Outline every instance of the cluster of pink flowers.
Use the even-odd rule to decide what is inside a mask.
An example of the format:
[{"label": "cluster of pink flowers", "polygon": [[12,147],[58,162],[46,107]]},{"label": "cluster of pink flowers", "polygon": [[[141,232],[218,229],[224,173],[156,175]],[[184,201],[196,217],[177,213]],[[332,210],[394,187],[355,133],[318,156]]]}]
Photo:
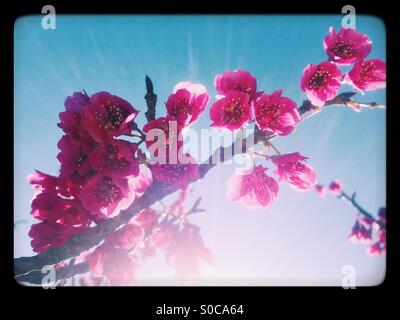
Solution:
[{"label": "cluster of pink flowers", "polygon": [[[172,155],[179,159],[177,163],[169,162],[170,152],[166,153],[167,162],[150,164],[146,160],[146,156],[136,143],[122,140],[122,136],[132,136],[132,131],[144,135],[135,122],[138,111],[126,101],[107,92],[96,93],[89,97],[86,93],[77,92],[65,99],[65,111],[61,112],[59,127],[65,132],[57,144],[60,151],[57,157],[61,165],[59,175],[54,177],[38,171],[28,177],[28,181],[34,186],[36,192],[31,204],[33,217],[42,222],[32,225],[29,233],[33,250],[39,252],[63,245],[73,236],[86,231],[103,220],[114,217],[130,206],[134,200],[142,196],[154,181],[186,190],[189,183],[199,178],[199,169],[194,159],[186,154],[190,161],[181,164],[182,152],[180,148],[174,148]],[[95,282],[103,277],[112,285],[131,283],[137,276],[139,257],[149,256],[152,248],[168,248],[168,261],[177,269],[183,272],[185,255],[191,255],[188,259],[196,259],[193,251],[205,259],[210,255],[204,246],[198,228],[188,223],[184,224],[182,228],[172,222],[160,222],[154,210],[148,208],[137,215],[127,224],[107,237],[100,245],[76,258],[88,261],[91,272],[90,277],[83,281]],[[204,86],[187,82],[183,82],[176,85],[166,104],[167,116],[150,121],[144,127],[142,131],[147,132],[152,129],[158,129],[164,132],[167,140],[156,144],[155,150],[164,147],[169,150],[182,130],[194,122],[204,110],[209,98]],[[175,122],[176,132],[170,132],[169,121]],[[137,247],[142,243],[147,243],[146,250]],[[146,140],[147,149],[152,148],[152,143]],[[170,233],[170,245],[164,242]],[[191,265],[199,266],[192,261]],[[187,241],[182,240],[187,235]],[[181,209],[183,215],[183,203]]]},{"label": "cluster of pink flowers", "polygon": [[146,139],[146,143],[147,147],[157,159],[156,163],[148,165],[150,167],[154,180],[162,184],[175,186],[183,190],[186,189],[190,182],[199,178],[199,167],[195,159],[188,154],[183,154],[182,147],[182,131],[196,121],[203,112],[209,100],[209,95],[203,85],[186,82],[182,82],[177,84],[166,102],[167,116],[158,118],[149,122],[143,127],[143,131],[147,133],[155,129],[159,130],[164,134],[160,136],[163,140],[159,142],[158,135],[154,140]]},{"label": "cluster of pink flowers", "polygon": [[34,185],[37,192],[31,204],[33,217],[43,222],[32,226],[30,233],[33,249],[38,252],[62,245],[72,236],[89,228],[92,222],[117,215],[122,210],[127,208],[137,195],[129,186],[130,180],[139,175],[139,162],[135,155],[137,148],[135,144],[125,141],[115,139],[132,131],[134,120],[138,112],[127,101],[106,92],[101,92],[94,94],[90,97],[85,94],[77,92],[66,99],[65,104],[66,111],[60,113],[60,120],[59,127],[63,129],[65,134],[58,142],[59,153],[57,157],[61,164],[60,172],[57,177],[48,175],[38,171],[28,177],[29,182]]},{"label": "cluster of pink flowers", "polygon": [[[210,117],[212,121],[212,127],[225,128],[232,131],[242,128],[252,120],[252,113],[254,113],[254,120],[258,130],[267,136],[271,135],[284,136],[288,135],[294,131],[301,118],[296,103],[288,97],[282,96],[282,90],[277,90],[271,94],[267,94],[257,91],[257,79],[247,71],[239,70],[226,71],[221,75],[217,75],[215,79],[215,86],[218,93],[217,100],[210,108]],[[265,207],[271,204],[278,194],[279,190],[278,182],[272,177],[266,174],[267,168],[262,165],[258,165],[249,170],[239,170],[228,182],[227,197],[234,201],[239,201],[248,207]],[[272,156],[264,156],[278,168],[273,172],[278,176],[279,182],[286,182],[294,189],[300,191],[307,191],[315,184],[316,176],[313,168],[305,162],[307,158],[296,152],[295,153]]]},{"label": "cluster of pink flowers", "polygon": [[282,136],[287,135],[294,131],[296,125],[300,119],[296,103],[288,97],[282,96],[282,90],[277,90],[271,94],[265,94],[262,92],[257,92],[257,79],[245,70],[235,70],[233,71],[226,71],[221,75],[217,75],[215,79],[215,85],[218,93],[217,100],[210,108],[210,117],[213,122],[211,126],[221,128],[225,128],[231,131],[242,128],[252,120],[252,113],[254,113],[254,119],[259,129],[265,132]]},{"label": "cluster of pink flowers", "polygon": [[198,276],[202,265],[212,264],[212,256],[209,250],[204,244],[200,232],[200,228],[188,222],[184,206],[186,191],[182,191],[175,202],[169,207],[160,211],[150,208],[145,209],[137,215],[127,224],[106,238],[103,243],[90,253],[85,255],[85,259],[88,263],[91,271],[90,275],[83,276],[83,280],[87,281],[93,278],[97,279],[105,277],[110,285],[124,285],[134,283],[140,272],[140,261],[154,257],[159,253],[164,255],[166,263],[175,269],[177,277],[187,279]]},{"label": "cluster of pink flowers", "polygon": [[[278,194],[279,190],[278,182],[274,178],[266,174],[268,168],[261,165],[258,165],[249,170],[240,170],[229,179],[227,194],[228,198],[234,201],[239,201],[248,207],[265,207],[271,204]],[[279,182],[287,182],[291,188],[297,191],[308,191],[313,187],[316,181],[316,174],[313,168],[305,162],[307,158],[296,152],[295,153],[279,155],[269,157],[272,162],[276,167],[275,173],[278,177]]]},{"label": "cluster of pink flowers", "polygon": [[367,253],[372,256],[376,256],[386,252],[386,208],[382,206],[379,210],[378,214],[376,218],[365,216],[359,213],[356,217],[356,221],[352,229],[349,233],[348,237],[352,242],[357,243],[361,243],[368,244]]},{"label": "cluster of pink flowers", "polygon": [[[300,84],[301,90],[307,94],[307,97],[313,105],[320,107],[337,95],[342,83],[346,83],[352,85],[354,90],[365,91],[386,87],[386,65],[384,61],[380,59],[375,59],[365,60],[371,51],[372,44],[367,35],[360,33],[353,29],[346,29],[342,28],[338,33],[331,27],[328,34],[324,39],[323,44],[329,60],[316,64],[310,64],[304,69]],[[339,66],[345,66],[354,64],[353,69],[343,76]]]},{"label": "cluster of pink flowers", "polygon": [[[348,196],[343,189],[343,183],[338,180],[333,180],[328,186],[328,190],[332,195],[349,202],[359,211],[356,216],[354,225],[348,235],[349,240],[355,243],[359,243],[368,244],[367,253],[373,256],[383,254],[386,250],[386,208],[384,207],[380,208],[376,217],[372,216],[371,214],[367,213],[360,208],[359,205],[354,203],[355,194],[351,197]],[[315,187],[316,192],[321,196],[325,196],[326,191],[324,186],[320,184],[316,184]],[[376,242],[372,243],[374,238]]]}]

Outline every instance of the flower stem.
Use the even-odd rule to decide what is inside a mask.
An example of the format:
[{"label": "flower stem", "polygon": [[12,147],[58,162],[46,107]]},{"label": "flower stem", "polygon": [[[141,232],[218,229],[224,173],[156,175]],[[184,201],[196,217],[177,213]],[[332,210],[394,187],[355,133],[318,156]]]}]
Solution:
[{"label": "flower stem", "polygon": [[277,148],[270,142],[268,140],[268,145],[273,149],[276,154],[280,156],[281,154]]},{"label": "flower stem", "polygon": [[370,213],[362,207],[361,206],[355,199],[356,195],[356,193],[353,193],[352,196],[350,196],[346,193],[343,191],[339,194],[338,198],[340,199],[344,199],[351,205],[357,209],[359,213],[370,219],[379,225],[382,229],[386,229],[386,226],[379,221]]}]

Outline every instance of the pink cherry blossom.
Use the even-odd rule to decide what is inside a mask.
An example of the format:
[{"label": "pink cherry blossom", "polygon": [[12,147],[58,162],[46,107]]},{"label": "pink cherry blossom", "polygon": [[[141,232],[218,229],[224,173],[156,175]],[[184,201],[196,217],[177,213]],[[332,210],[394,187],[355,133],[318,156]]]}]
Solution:
[{"label": "pink cherry blossom", "polygon": [[326,194],[326,189],[320,184],[316,184],[315,187],[316,192],[322,197],[324,197]]},{"label": "pink cherry blossom", "polygon": [[301,90],[306,93],[308,98],[312,104],[319,107],[325,104],[325,102],[330,100],[334,98],[340,88],[342,77],[341,71],[339,69],[335,64],[328,62],[322,62],[319,64],[310,64],[304,69],[302,78],[301,79]]},{"label": "pink cherry blossom", "polygon": [[337,196],[341,194],[343,187],[342,182],[338,180],[334,180],[329,186],[329,190],[333,195]]},{"label": "pink cherry blossom", "polygon": [[129,250],[135,247],[139,243],[143,240],[144,236],[144,230],[140,227],[133,223],[129,223],[111,234],[107,239],[115,248],[119,248]]},{"label": "pink cherry blossom", "polygon": [[52,176],[44,173],[38,170],[35,170],[35,173],[28,175],[27,179],[30,184],[39,192],[47,191],[51,191],[55,192],[58,188],[58,177]]},{"label": "pink cherry blossom", "polygon": [[89,226],[91,219],[91,215],[81,205],[80,201],[63,198],[51,192],[45,192],[37,195],[31,204],[32,210],[32,215],[39,220],[44,220],[69,226]]},{"label": "pink cherry blossom", "polygon": [[74,181],[78,183],[86,181],[86,177],[90,176],[93,172],[93,169],[89,161],[89,156],[94,146],[81,139],[77,140],[70,135],[64,135],[59,141],[57,145],[61,152],[56,156],[62,165],[61,172],[70,175],[71,180],[75,178]]},{"label": "pink cherry blossom", "polygon": [[166,260],[168,264],[174,267],[177,277],[184,279],[194,278],[200,274],[201,266],[204,265],[210,265],[214,262],[211,253],[204,243],[200,234],[200,228],[191,224],[185,224],[181,231],[177,233],[173,242],[169,247],[166,256]]},{"label": "pink cherry blossom", "polygon": [[355,224],[354,225],[351,231],[348,236],[348,237],[352,242],[357,243],[365,243],[369,244],[371,242],[372,238],[372,221],[369,221],[369,219],[363,219],[362,215],[357,215]]},{"label": "pink cherry blossom", "polygon": [[137,279],[139,268],[138,260],[135,255],[129,254],[128,250],[117,249],[113,249],[105,258],[103,264],[103,273],[109,281],[110,285],[115,286],[122,286],[132,284]]},{"label": "pink cherry blossom", "polygon": [[353,88],[362,92],[363,90],[368,91],[386,87],[386,64],[383,60],[379,59],[371,59],[369,60],[356,62],[352,70],[345,75],[344,82],[349,84],[353,86]]},{"label": "pink cherry blossom", "polygon": [[154,181],[156,181],[162,184],[170,186],[175,186],[180,189],[184,190],[191,182],[200,179],[199,169],[199,165],[196,163],[195,159],[188,154],[185,154],[187,162],[183,163],[179,161],[179,156],[177,163],[160,163],[158,162],[149,166],[153,176]]},{"label": "pink cherry blossom", "polygon": [[[146,138],[146,145],[150,152],[154,153],[154,156],[163,158],[169,155],[170,149],[179,151],[182,148],[183,144],[182,134],[183,124],[178,121],[174,118],[170,116],[165,117],[161,117],[154,120],[150,121],[143,127],[143,131],[147,133]],[[152,131],[154,135],[148,135]],[[156,130],[161,130],[161,132],[154,131]]]},{"label": "pink cherry blossom", "polygon": [[176,225],[174,225],[171,223],[164,223],[158,225],[153,228],[153,231],[151,235],[150,240],[154,247],[160,250],[167,250],[171,245],[175,239],[178,233],[178,229]]},{"label": "pink cherry blossom", "polygon": [[215,78],[215,86],[217,90],[220,95],[225,96],[232,91],[246,93],[250,98],[250,102],[256,98],[257,83],[256,78],[252,76],[249,72],[242,70],[235,70],[233,71],[226,71],[221,75],[217,74]]},{"label": "pink cherry blossom", "polygon": [[71,96],[67,97],[64,104],[66,111],[59,113],[60,122],[58,126],[63,129],[64,132],[71,135],[75,138],[81,137],[88,138],[89,136],[86,130],[82,124],[83,115],[84,111],[84,107],[90,102],[89,98],[84,94],[80,92],[76,92]]},{"label": "pink cherry blossom", "polygon": [[329,34],[324,39],[324,48],[326,52],[330,59],[339,65],[347,65],[360,60],[364,59],[371,51],[372,43],[369,39],[367,35],[361,33],[353,29],[347,28],[349,29],[342,28],[338,34],[332,26],[329,30]]},{"label": "pink cherry blossom", "polygon": [[103,142],[108,140],[113,137],[117,137],[132,132],[133,122],[138,113],[138,112],[133,106],[123,99],[106,92],[100,92],[92,95],[90,98],[90,103],[84,108],[84,116],[82,124],[93,138],[94,139],[99,142]]},{"label": "pink cherry blossom", "polygon": [[133,201],[135,196],[134,193],[130,189],[126,179],[123,179],[99,174],[90,179],[82,189],[79,195],[79,197],[84,207],[94,215],[107,218],[118,215],[120,211],[128,208]]},{"label": "pink cherry blossom", "polygon": [[115,248],[110,242],[106,242],[101,245],[89,256],[87,260],[92,276],[99,277],[103,276],[106,277],[110,285],[117,286],[128,285],[133,283],[137,277],[138,267],[138,259],[127,250]]},{"label": "pink cherry blossom", "polygon": [[254,107],[255,121],[258,127],[262,130],[278,135],[287,135],[294,131],[296,125],[300,120],[300,115],[298,111],[296,103],[292,100],[286,97],[281,96],[283,90],[278,90],[271,94],[272,95],[263,94],[257,99]]},{"label": "pink cherry blossom", "polygon": [[58,213],[62,210],[64,202],[63,199],[58,196],[52,192],[44,192],[38,194],[32,201],[31,205],[32,209],[31,213],[32,213],[33,217],[39,220],[44,220],[48,219],[53,216],[59,217]]},{"label": "pink cherry blossom", "polygon": [[173,93],[169,97],[166,103],[167,112],[169,116],[176,118],[179,122],[186,126],[187,126],[196,121],[203,112],[207,103],[208,103],[210,97],[206,90],[205,86],[198,84],[193,84],[190,82],[179,82],[175,87]]},{"label": "pink cherry blossom", "polygon": [[307,191],[311,189],[316,182],[316,174],[313,168],[308,164],[304,162],[308,158],[301,155],[297,152],[294,153],[281,155],[271,157],[271,159],[276,166],[277,166],[277,170],[274,171],[275,174],[279,175],[279,182],[285,181],[294,189],[298,191]]},{"label": "pink cherry blossom", "polygon": [[377,241],[368,248],[367,249],[367,253],[372,256],[377,256],[382,254],[386,252],[386,230],[379,229],[377,233],[377,237],[378,237]]},{"label": "pink cherry blossom", "polygon": [[235,91],[228,91],[226,96],[221,99],[217,101],[211,106],[210,111],[210,117],[213,122],[211,126],[221,128],[225,128],[231,131],[233,131],[242,127],[249,121],[251,120],[251,107],[249,101],[249,97],[246,93]]},{"label": "pink cherry blossom", "polygon": [[145,230],[153,228],[157,223],[158,219],[158,218],[157,214],[155,210],[151,208],[146,208],[136,215],[132,220],[132,221],[143,229]]},{"label": "pink cherry blossom", "polygon": [[248,207],[265,207],[271,204],[278,193],[279,189],[278,183],[273,178],[268,176],[265,172],[268,168],[259,165],[249,170],[240,170],[228,180],[228,187],[227,194],[228,198],[234,201],[239,201]]},{"label": "pink cherry blossom", "polygon": [[31,245],[33,250],[39,253],[44,251],[50,248],[59,247],[66,243],[69,238],[77,234],[89,229],[86,227],[70,227],[57,223],[47,221],[43,221],[32,225],[28,235],[32,238]]},{"label": "pink cherry blossom", "polygon": [[61,166],[60,174],[58,180],[58,191],[60,195],[67,197],[71,197],[78,198],[81,190],[83,186],[87,181],[89,179],[96,173],[91,171],[90,174],[86,176],[79,176],[76,172],[72,173],[66,172]]},{"label": "pink cherry blossom", "polygon": [[90,154],[89,161],[93,169],[106,175],[121,177],[137,176],[139,173],[139,162],[135,157],[135,153],[138,149],[135,144],[121,140],[111,140],[110,142],[99,144]]}]

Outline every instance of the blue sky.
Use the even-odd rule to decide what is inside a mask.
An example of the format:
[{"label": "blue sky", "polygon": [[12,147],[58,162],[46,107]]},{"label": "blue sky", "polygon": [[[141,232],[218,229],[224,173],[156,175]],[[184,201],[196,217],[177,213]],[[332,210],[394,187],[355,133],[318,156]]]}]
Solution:
[{"label": "blue sky", "polygon": [[[57,15],[57,30],[42,30],[40,16],[25,16],[16,21],[14,35],[15,45],[14,138],[15,220],[27,219],[28,223],[19,225],[15,232],[15,256],[32,255],[28,233],[30,224],[34,222],[29,213],[32,190],[25,177],[36,169],[56,175],[58,168],[56,143],[63,133],[56,125],[66,96],[84,88],[89,94],[105,90],[124,98],[140,110],[145,110],[145,75],[150,75],[158,97],[158,116],[165,113],[163,105],[176,83],[185,80],[204,84],[213,98],[216,93],[213,83],[215,74],[238,68],[248,70],[257,78],[259,90],[269,93],[282,88],[284,93],[299,104],[306,98],[299,88],[299,81],[305,66],[310,63],[319,63],[327,58],[321,43],[330,26],[340,29],[341,16],[278,16],[77,16]],[[278,284],[340,285],[342,265],[352,265],[356,267],[358,285],[375,285],[383,279],[385,271],[385,256],[370,258],[365,252],[365,246],[350,243],[346,237],[354,221],[354,210],[345,203],[329,196],[321,200],[315,192],[299,193],[281,184],[280,196],[267,209],[249,210],[237,203],[231,202],[225,197],[226,183],[235,170],[234,165],[221,165],[199,182],[195,183],[192,199],[202,195],[206,214],[192,219],[201,226],[205,242],[213,252],[216,261],[203,280],[205,284],[248,284],[263,285]],[[297,151],[310,158],[309,162],[317,170],[319,181],[325,184],[335,178],[341,179],[349,192],[357,191],[359,202],[374,214],[386,201],[385,177],[386,173],[385,127],[386,115],[385,110],[363,110],[360,114],[341,107],[333,107],[302,123],[292,135],[274,140],[276,145],[284,154]],[[385,27],[381,20],[371,16],[357,16],[357,30],[367,34],[374,43],[370,57],[386,59]],[[385,103],[385,89],[356,95],[359,101]],[[148,284],[165,281],[154,276],[159,267],[153,263],[147,273]],[[207,128],[210,124],[208,108],[194,128]],[[139,124],[144,126],[144,111],[138,117]]]}]

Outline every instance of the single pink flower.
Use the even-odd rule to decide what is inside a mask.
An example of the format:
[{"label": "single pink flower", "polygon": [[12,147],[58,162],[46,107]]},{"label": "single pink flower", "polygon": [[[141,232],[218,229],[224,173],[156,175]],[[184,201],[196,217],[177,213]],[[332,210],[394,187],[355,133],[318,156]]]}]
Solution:
[{"label": "single pink flower", "polygon": [[151,240],[150,238],[146,238],[136,249],[135,247],[135,252],[139,258],[140,257],[143,260],[156,257],[157,253],[157,250],[153,243],[149,240]]},{"label": "single pink flower", "polygon": [[184,190],[191,182],[200,179],[199,169],[199,165],[196,163],[195,159],[188,154],[185,154],[187,158],[187,163],[184,164],[179,161],[179,156],[177,163],[160,163],[158,162],[149,166],[154,180],[165,185],[171,186],[175,186],[180,189]]},{"label": "single pink flower", "polygon": [[153,228],[157,223],[158,222],[158,218],[157,214],[155,210],[151,208],[146,208],[136,215],[132,220],[135,224],[139,225],[141,228],[145,230]]},{"label": "single pink flower", "polygon": [[38,170],[35,170],[35,173],[28,175],[27,179],[30,184],[39,192],[47,191],[51,191],[55,192],[58,188],[58,179],[57,177],[46,174]]},{"label": "single pink flower", "polygon": [[56,221],[61,224],[68,226],[79,227],[89,227],[92,220],[92,215],[84,208],[79,200],[71,199],[73,200],[67,200],[64,202],[63,209],[59,214],[59,218]]},{"label": "single pink flower", "polygon": [[66,111],[59,113],[60,123],[58,123],[58,127],[62,128],[65,133],[73,136],[76,138],[81,137],[88,138],[89,136],[86,130],[82,124],[83,115],[84,111],[84,107],[89,104],[90,100],[86,95],[80,92],[76,92],[71,96],[67,97],[64,104]]},{"label": "single pink flower", "polygon": [[369,60],[356,62],[352,70],[345,75],[344,82],[349,84],[353,86],[353,88],[362,92],[363,90],[368,91],[386,87],[386,64],[383,60],[379,59],[371,59]]},{"label": "single pink flower", "polygon": [[103,142],[115,137],[130,133],[132,130],[133,122],[139,112],[134,107],[123,99],[106,92],[100,92],[92,95],[90,98],[90,103],[84,108],[84,117],[82,121],[82,124],[93,138],[94,139],[99,142]]},{"label": "single pink flower", "polygon": [[138,266],[137,258],[131,254],[127,250],[115,248],[110,242],[106,242],[101,245],[88,257],[87,261],[92,275],[98,277],[102,276],[106,277],[110,285],[117,286],[128,285],[133,283],[137,276]]},{"label": "single pink flower", "polygon": [[134,192],[130,189],[126,179],[123,179],[99,174],[90,179],[83,187],[80,192],[79,197],[84,207],[93,215],[108,218],[118,215],[120,211],[128,208],[135,198]]},{"label": "single pink flower", "polygon": [[367,253],[372,256],[377,256],[382,254],[386,252],[386,231],[381,229],[379,229],[377,233],[378,239],[375,243],[368,248],[367,249]]},{"label": "single pink flower", "polygon": [[108,237],[106,241],[109,241],[117,249],[121,248],[122,249],[129,250],[133,248],[144,239],[144,230],[140,227],[132,223],[128,223],[128,224],[114,232]]},{"label": "single pink flower", "polygon": [[262,131],[266,131],[278,135],[287,135],[294,131],[296,125],[300,120],[300,115],[298,111],[296,103],[292,100],[286,97],[281,96],[283,90],[278,90],[271,94],[272,95],[263,94],[257,99],[254,107],[255,119],[256,124]]},{"label": "single pink flower", "polygon": [[331,60],[339,65],[347,65],[360,60],[364,59],[371,51],[372,43],[369,39],[367,35],[361,33],[353,29],[346,29],[342,28],[338,34],[332,26],[329,30],[329,34],[324,39],[324,48],[327,54]]},{"label": "single pink flower", "polygon": [[143,127],[143,130],[146,134],[146,146],[152,154],[157,157],[165,157],[169,155],[170,149],[178,151],[182,148],[183,144],[183,140],[181,132],[183,128],[183,124],[178,121],[174,118],[170,116],[165,117],[161,117],[154,120],[150,121]]},{"label": "single pink flower", "polygon": [[121,140],[110,140],[109,142],[100,144],[89,154],[89,161],[93,169],[106,175],[114,176],[124,178],[122,177],[137,176],[139,173],[139,163],[135,156],[135,154],[138,148],[135,144]]},{"label": "single pink flower", "polygon": [[59,247],[66,243],[69,238],[77,234],[88,230],[88,227],[70,227],[57,223],[45,221],[32,225],[28,235],[32,238],[31,244],[33,251],[40,253],[50,248]]},{"label": "single pink flower", "polygon": [[58,196],[52,192],[44,192],[38,194],[32,201],[31,205],[32,209],[31,213],[32,213],[33,217],[39,220],[48,220],[52,217],[57,217],[55,220],[59,217],[59,213],[63,210],[64,203],[64,199]]},{"label": "single pink flower", "polygon": [[385,252],[386,250],[386,248],[381,246],[381,244],[379,243],[374,243],[374,244],[367,248],[367,253],[371,256],[378,256]]},{"label": "single pink flower", "polygon": [[316,184],[315,187],[316,192],[322,197],[324,197],[326,194],[326,189],[320,184]]},{"label": "single pink flower", "polygon": [[228,91],[226,96],[221,99],[217,101],[211,106],[210,111],[210,117],[213,122],[211,125],[213,127],[223,128],[227,128],[228,130],[233,131],[242,127],[249,121],[251,120],[251,107],[249,101],[249,95],[242,92],[234,91]]},{"label": "single pink flower", "polygon": [[209,249],[205,246],[202,238],[200,234],[200,228],[191,224],[185,224],[181,231],[178,232],[173,242],[169,247],[166,256],[166,260],[168,264],[174,267],[177,276],[180,278],[186,279],[195,277],[199,275],[202,265],[211,265],[213,261],[212,255]]},{"label": "single pink flower", "polygon": [[177,119],[181,123],[185,126],[187,126],[194,122],[203,112],[207,103],[208,103],[210,97],[206,90],[205,86],[198,84],[193,84],[189,82],[179,82],[175,87],[173,93],[169,97],[166,104],[168,115]]},{"label": "single pink flower", "polygon": [[330,100],[334,98],[340,88],[342,77],[341,71],[335,64],[328,62],[322,62],[319,64],[310,64],[304,69],[302,78],[301,79],[301,90],[306,93],[308,98],[313,105],[318,106],[322,106],[325,102]]},{"label": "single pink flower", "polygon": [[61,172],[70,175],[76,178],[75,180],[80,182],[85,180],[85,178],[89,176],[93,173],[93,169],[89,161],[89,155],[93,149],[93,145],[81,139],[77,140],[70,135],[64,135],[59,141],[57,145],[60,150],[60,152],[57,157],[61,164]]},{"label": "single pink flower", "polygon": [[83,208],[80,201],[62,198],[51,192],[44,192],[37,195],[31,204],[32,210],[32,215],[39,220],[43,220],[68,226],[82,227],[90,225],[91,220],[91,216],[88,211]]},{"label": "single pink flower", "polygon": [[265,172],[268,168],[259,165],[249,170],[242,170],[238,172],[229,179],[227,194],[228,198],[234,201],[240,201],[248,207],[265,207],[271,204],[278,193],[279,189],[278,183],[273,178],[268,176]]},{"label": "single pink flower", "polygon": [[158,225],[154,227],[151,235],[150,240],[154,247],[160,250],[167,250],[175,240],[176,237],[178,233],[178,229],[176,225],[174,225],[171,223],[164,223]]},{"label": "single pink flower", "polygon": [[338,180],[334,180],[329,186],[329,190],[333,195],[338,196],[341,194],[343,187],[342,183]]},{"label": "single pink flower", "polygon": [[114,249],[111,254],[107,255],[104,261],[103,267],[104,269],[104,274],[109,281],[110,285],[115,286],[123,286],[133,284],[137,278],[139,269],[139,265],[138,260],[135,256],[131,254],[126,250],[118,249]]},{"label": "single pink flower", "polygon": [[361,216],[357,215],[355,224],[354,225],[351,231],[348,236],[348,237],[352,242],[357,243],[364,243],[368,244],[371,242],[372,238],[372,228],[371,223],[368,222],[368,220],[363,220]]},{"label": "single pink flower", "polygon": [[221,75],[217,74],[215,78],[215,86],[217,90],[220,95],[224,96],[228,95],[232,91],[245,93],[250,96],[250,102],[256,98],[257,83],[256,78],[252,76],[249,72],[242,70],[235,70],[233,71],[226,71]]},{"label": "single pink flower", "polygon": [[279,182],[285,181],[294,189],[298,191],[307,191],[311,189],[314,185],[316,181],[316,174],[313,168],[304,161],[308,158],[301,155],[297,152],[293,153],[270,157],[272,161],[278,168],[273,172],[279,176]]},{"label": "single pink flower", "polygon": [[58,191],[60,195],[67,197],[71,197],[78,198],[81,190],[84,185],[95,173],[93,170],[89,175],[85,176],[80,176],[75,172],[71,173],[66,171],[61,167],[60,174],[58,181]]}]

